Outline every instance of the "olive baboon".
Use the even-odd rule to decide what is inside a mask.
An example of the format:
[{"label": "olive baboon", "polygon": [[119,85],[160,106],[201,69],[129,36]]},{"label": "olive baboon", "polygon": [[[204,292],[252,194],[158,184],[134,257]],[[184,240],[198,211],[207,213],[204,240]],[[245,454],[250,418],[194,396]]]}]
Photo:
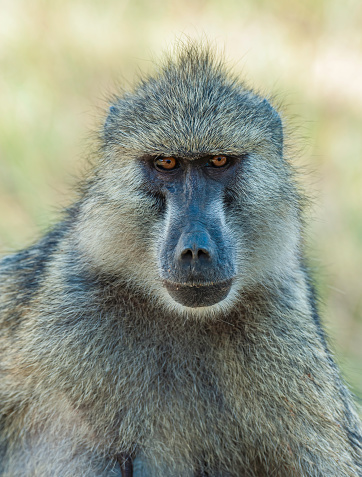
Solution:
[{"label": "olive baboon", "polygon": [[2,260],[0,269],[1,363],[1,476],[105,476],[128,475],[161,476],[362,476],[361,427],[349,393],[330,354],[315,306],[316,300],[303,255],[301,216],[304,202],[283,149],[282,119],[268,101],[241,84],[208,48],[191,43],[166,59],[156,74],[141,81],[132,91],[114,99],[101,134],[101,142],[91,174],[83,183],[77,202],[65,212],[63,220],[36,244]]}]

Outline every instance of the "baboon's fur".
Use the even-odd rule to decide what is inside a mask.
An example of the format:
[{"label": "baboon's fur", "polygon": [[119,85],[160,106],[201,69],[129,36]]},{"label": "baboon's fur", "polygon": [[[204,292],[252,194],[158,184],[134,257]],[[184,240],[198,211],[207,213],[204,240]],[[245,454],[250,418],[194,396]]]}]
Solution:
[{"label": "baboon's fur", "polygon": [[[76,202],[57,226],[32,247],[2,260],[0,269],[1,363],[0,406],[1,476],[108,476],[120,474],[116,456],[125,453],[137,456],[148,468],[148,475],[177,476],[195,475],[222,476],[362,476],[361,429],[349,391],[345,388],[327,345],[316,309],[316,299],[304,264],[301,235],[302,200],[288,161],[284,156],[281,119],[267,101],[241,84],[207,48],[190,44],[168,59],[155,75],[141,81],[133,91],[115,99],[102,132],[102,144],[92,172]],[[159,198],[148,193],[139,170],[139,158],[145,155],[172,155],[189,159],[207,154],[245,155],[243,172],[223,209],[226,226],[236,240],[237,277],[227,299],[212,307],[190,309],[174,303],[163,287],[158,275],[157,248],[163,238],[167,218]]]}]

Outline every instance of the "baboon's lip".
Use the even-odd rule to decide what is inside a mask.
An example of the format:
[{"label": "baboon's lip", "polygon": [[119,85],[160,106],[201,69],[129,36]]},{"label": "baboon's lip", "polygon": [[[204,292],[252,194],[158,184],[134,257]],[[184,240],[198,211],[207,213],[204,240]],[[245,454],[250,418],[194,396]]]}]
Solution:
[{"label": "baboon's lip", "polygon": [[232,278],[230,279],[224,280],[216,282],[183,282],[185,283],[178,282],[174,282],[164,278],[163,282],[165,286],[178,287],[201,288],[206,288],[216,286],[221,286],[231,284],[232,280]]},{"label": "baboon's lip", "polygon": [[162,281],[164,285],[171,297],[177,302],[186,307],[200,307],[211,306],[226,298],[230,290],[232,283],[232,279],[228,279],[220,282],[202,282],[204,283],[196,282],[177,283],[166,280]]}]

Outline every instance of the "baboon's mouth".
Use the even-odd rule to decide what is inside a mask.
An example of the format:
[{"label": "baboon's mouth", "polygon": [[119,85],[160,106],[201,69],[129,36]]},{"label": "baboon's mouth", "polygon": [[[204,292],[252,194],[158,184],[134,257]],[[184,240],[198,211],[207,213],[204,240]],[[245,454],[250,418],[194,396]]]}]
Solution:
[{"label": "baboon's mouth", "polygon": [[211,306],[226,298],[230,290],[232,283],[232,278],[221,282],[209,284],[195,283],[176,283],[164,280],[164,285],[171,297],[177,302],[184,306],[193,308]]}]

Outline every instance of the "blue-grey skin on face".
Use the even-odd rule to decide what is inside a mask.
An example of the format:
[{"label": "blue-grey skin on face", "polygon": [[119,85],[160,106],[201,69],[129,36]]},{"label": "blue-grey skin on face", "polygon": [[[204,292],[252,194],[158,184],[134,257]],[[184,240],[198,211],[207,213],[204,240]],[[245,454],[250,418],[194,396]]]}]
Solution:
[{"label": "blue-grey skin on face", "polygon": [[164,285],[171,297],[180,304],[189,307],[211,306],[226,298],[230,290],[235,272],[234,244],[231,235],[225,226],[224,207],[225,191],[232,182],[242,159],[221,155],[216,156],[207,156],[192,160],[185,158],[164,157],[146,158],[144,164],[148,178],[148,182],[163,198],[165,206],[165,237],[160,245],[158,253],[161,276]]}]

